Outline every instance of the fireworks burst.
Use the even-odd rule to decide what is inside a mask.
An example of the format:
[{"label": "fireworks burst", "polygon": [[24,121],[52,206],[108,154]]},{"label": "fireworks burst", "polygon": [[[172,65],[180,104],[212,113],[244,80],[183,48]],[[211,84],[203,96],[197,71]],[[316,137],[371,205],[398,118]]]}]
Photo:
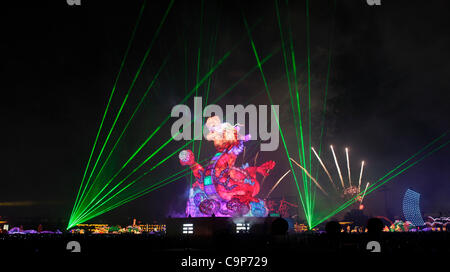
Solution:
[{"label": "fireworks burst", "polygon": [[[333,186],[337,194],[338,194],[344,199],[349,199],[358,196],[357,201],[361,207],[366,191],[370,182],[367,182],[364,192],[361,196],[361,183],[363,178],[363,174],[365,162],[363,161],[361,162],[361,166],[359,178],[357,186],[352,184],[351,175],[351,171],[349,155],[349,148],[345,148],[346,159],[347,163],[348,178],[349,184],[347,187],[344,182],[344,181],[336,154],[332,145],[330,147],[342,187],[342,190],[336,186],[334,182],[331,174],[323,161],[312,146],[311,148],[316,157]],[[319,188],[322,188],[314,178],[313,180]]]}]

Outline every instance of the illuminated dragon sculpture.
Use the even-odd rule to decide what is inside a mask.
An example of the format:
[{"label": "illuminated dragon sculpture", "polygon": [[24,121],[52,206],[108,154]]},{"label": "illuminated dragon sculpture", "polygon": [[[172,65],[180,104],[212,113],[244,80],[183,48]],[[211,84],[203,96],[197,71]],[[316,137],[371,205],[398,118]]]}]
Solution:
[{"label": "illuminated dragon sculpture", "polygon": [[228,123],[221,123],[219,117],[215,116],[207,119],[206,126],[209,132],[206,138],[209,141],[213,141],[217,152],[216,154],[205,167],[196,162],[192,150],[184,150],[180,152],[179,157],[181,165],[189,165],[195,178],[195,181],[190,189],[186,210],[186,214],[195,217],[218,216],[222,217],[249,216],[262,217],[268,215],[268,210],[263,200],[256,197],[260,190],[260,185],[257,179],[257,172],[266,177],[270,170],[274,168],[276,162],[272,161],[266,162],[259,166],[249,167],[247,163],[239,167],[235,166],[236,158],[243,150],[244,146],[244,142],[250,140],[250,135],[243,136],[239,136],[239,126],[234,126]]}]

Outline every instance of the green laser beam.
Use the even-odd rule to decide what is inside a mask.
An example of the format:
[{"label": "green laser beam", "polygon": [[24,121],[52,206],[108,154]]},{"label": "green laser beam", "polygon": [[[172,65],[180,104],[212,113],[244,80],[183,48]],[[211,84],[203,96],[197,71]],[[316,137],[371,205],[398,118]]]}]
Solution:
[{"label": "green laser beam", "polygon": [[[151,139],[171,117],[169,114],[166,118],[152,133],[139,147],[134,153],[127,161],[119,170],[107,183],[102,189],[100,193],[114,180],[130,162],[142,149]],[[212,70],[209,71],[202,79],[198,84],[202,85],[205,81],[230,54],[230,51],[223,56],[221,60],[218,61]],[[195,86],[194,89],[185,97],[181,103],[183,103],[192,95],[195,90]],[[168,141],[170,141],[174,138],[172,138]]]},{"label": "green laser beam", "polygon": [[[298,140],[299,138],[298,124],[297,117],[294,110],[295,108],[293,101],[291,82],[290,75],[289,77],[290,71],[288,65],[287,51],[285,45],[283,32],[281,22],[279,8],[278,4],[278,0],[274,0],[275,3],[278,26],[279,27],[281,43],[282,47],[282,53],[284,61],[284,65],[285,67],[287,80],[289,93],[290,97],[291,106],[293,114],[294,124],[295,128],[297,148],[299,153],[299,159],[301,164],[302,162],[302,158],[300,154],[300,144]],[[294,79],[296,76],[296,74],[294,70]]]},{"label": "green laser beam", "polygon": [[[336,5],[336,1],[332,2],[334,3],[333,7],[334,7],[332,14],[333,14],[331,21],[332,21],[331,32],[329,41],[328,56],[328,62],[326,78],[325,89],[323,108],[322,112],[321,129],[319,140],[319,149],[318,154],[320,158],[322,146],[322,142],[324,130],[324,126],[326,114],[327,97],[328,93],[329,81],[330,75],[330,71],[332,56],[333,40],[335,29],[335,19]],[[317,179],[319,171],[319,165],[317,165],[316,174],[316,179]]]},{"label": "green laser beam", "polygon": [[[93,205],[89,204],[90,208],[85,211],[84,214],[88,213],[105,198],[110,194],[116,189],[140,168],[147,163],[149,159],[150,159],[162,148],[170,141],[167,141],[167,142],[151,155],[128,175],[117,184],[108,192],[100,199]],[[170,158],[179,152],[188,145],[194,141],[194,139],[191,140],[168,156],[164,160],[153,167],[148,171],[148,173],[152,171],[163,162]],[[107,202],[128,188],[136,182],[138,180],[133,180],[135,181],[131,182],[127,185],[114,194],[107,200],[98,206],[98,207],[102,206]]]},{"label": "green laser beam", "polygon": [[[291,170],[294,174],[292,163],[291,164],[290,159],[289,152],[286,145],[284,137],[279,121],[278,117],[276,113],[273,109],[273,103],[264,74],[261,64],[260,59],[255,47],[248,24],[245,18],[245,15],[242,13],[243,18],[245,26],[247,30],[248,34],[254,54],[261,74],[267,95],[271,104],[271,108],[273,113],[274,113],[275,117],[280,133],[286,153],[288,157],[289,165],[290,163]],[[301,200],[303,203],[303,199],[301,195],[297,180],[295,176],[296,175],[293,175]],[[306,214],[306,209],[305,212]]]},{"label": "green laser beam", "polygon": [[[306,39],[307,47],[307,75],[308,81],[307,79],[308,93],[308,122],[309,151],[308,149],[309,157],[309,171],[311,174],[311,161],[312,163],[311,156],[312,135],[311,118],[311,70],[310,49],[310,31],[309,4],[309,0],[306,0],[306,31],[307,35]],[[309,184],[310,188],[309,189],[311,188],[311,184],[312,182],[310,180]],[[312,220],[311,217],[310,220]]]},{"label": "green laser beam", "polygon": [[[302,160],[306,169],[305,143],[303,129],[303,125],[302,118],[298,86],[297,75],[296,61],[292,35],[292,28],[289,29],[291,56],[292,61],[294,75],[295,85],[295,89],[297,105],[298,118],[299,122],[298,127],[300,136],[301,150],[302,157],[299,158],[304,160]],[[308,213],[309,221],[312,221],[313,213],[311,197],[310,193],[310,189],[308,186],[308,181],[310,182],[309,178],[303,170],[302,172],[303,182],[305,194],[305,198],[307,199],[308,207]]]},{"label": "green laser beam", "polygon": [[151,43],[146,52],[142,60],[130,86],[118,112],[110,130],[100,152],[89,177],[86,183],[86,187],[84,188],[82,193],[81,198],[83,198],[84,193],[88,184],[97,165],[99,160],[100,159],[112,132],[121,113],[135,84],[136,81],[139,76],[142,69],[150,53],[154,43],[159,35],[161,29],[169,13],[174,2],[174,0],[171,0],[167,9],[152,39]]},{"label": "green laser beam", "polygon": [[168,57],[166,57],[159,69],[150,83],[147,88],[145,92],[141,98],[138,104],[135,108],[131,116],[127,122],[120,135],[116,141],[113,147],[109,153],[106,159],[101,168],[97,174],[91,186],[85,196],[84,201],[88,197],[94,185],[100,176],[100,175],[104,169],[116,148],[117,147],[128,128],[134,118],[134,117],[139,110],[145,99],[152,88],[161,71],[165,66],[166,62],[167,64]]},{"label": "green laser beam", "polygon": [[[174,139],[172,137],[168,140],[155,151],[149,156],[137,167],[129,174],[124,178],[106,194],[92,206],[90,206],[95,200],[98,196],[100,196],[102,192],[106,189],[109,184],[106,185],[89,203],[86,207],[89,207],[88,211],[90,209],[91,209],[111,193],[119,186],[124,182],[144,165],[152,158],[163,148]],[[173,137],[175,137],[181,133],[180,131]],[[86,208],[85,208],[83,212],[83,214],[86,210]]]},{"label": "green laser beam", "polygon": [[[201,7],[200,26],[199,44],[197,52],[197,64],[196,83],[198,84],[199,77],[200,71],[200,60],[202,43],[203,25],[204,2],[204,1],[205,0],[201,0]],[[195,142],[192,142],[192,151],[194,155],[195,153]],[[198,86],[195,90],[195,96],[198,96]],[[192,184],[192,174],[191,172],[190,179],[190,187]],[[194,114],[194,123],[195,121],[196,116]]]},{"label": "green laser beam", "polygon": [[[283,50],[283,54],[286,72],[288,79],[288,87],[290,98],[291,106],[293,111],[293,115],[296,137],[297,148],[299,155],[300,164],[302,165],[306,164],[306,160],[304,152],[303,127],[302,123],[300,106],[298,93],[297,70],[296,66],[294,46],[293,47],[292,31],[289,23],[289,30],[290,50],[290,54],[293,72],[294,90],[296,94],[297,102],[298,121],[295,112],[293,100],[292,90],[289,74],[287,53],[287,49],[285,49],[283,32],[281,22],[278,2],[279,1],[275,0],[275,7],[282,45]],[[302,170],[301,174],[303,183],[303,189],[305,193],[304,199],[305,197],[306,206],[303,208],[306,210],[305,215],[308,221],[311,221],[312,213],[312,201],[309,193],[308,186],[308,178]],[[290,22],[289,15],[288,13],[288,22]],[[295,175],[295,171],[293,174]]]},{"label": "green laser beam", "polygon": [[[103,213],[119,206],[121,205],[114,204],[114,205],[108,207],[95,214],[92,215],[86,214],[81,217],[77,218],[73,223],[69,224],[68,229],[69,229],[77,224],[79,224],[83,222],[85,222],[93,218],[98,216]],[[152,185],[148,188],[146,190],[153,188],[157,185],[171,178],[174,176],[179,174],[180,172],[177,173],[169,177],[164,179],[156,184],[156,185]],[[185,174],[181,176],[176,178],[177,180],[183,177],[188,175],[190,173],[185,173]],[[187,172],[188,168],[182,171]],[[134,195],[132,196],[128,198],[130,198],[134,196],[136,195]],[[124,201],[119,202],[120,203]],[[126,203],[121,203],[124,204]]]},{"label": "green laser beam", "polygon": [[84,182],[95,148],[97,144],[98,139],[103,126],[104,121],[106,116],[113,96],[119,79],[122,71],[130,49],[132,44],[134,40],[135,35],[144,10],[145,9],[146,1],[144,1],[142,5],[136,22],[126,49],[120,65],[119,71],[115,79],[112,90],[109,97],[107,105],[100,124],[94,143],[93,147],[90,154],[89,159],[84,172],[81,184],[79,188],[72,212],[71,214],[73,214],[80,199],[80,194],[83,187]]},{"label": "green laser beam", "polygon": [[[94,199],[92,199],[90,203],[86,206],[89,206],[108,186],[120,173],[144,146],[144,145],[148,143],[153,136],[162,126],[161,124],[139,148],[133,155],[121,168],[108,182],[100,191]],[[205,82],[205,81],[230,54],[230,50],[218,62],[202,79],[197,85],[202,84]],[[191,91],[188,96],[185,97],[181,103],[184,103],[193,93],[198,86],[195,86]],[[164,120],[163,124],[169,120],[170,116],[169,114],[168,117]],[[174,139],[170,138],[163,146],[164,146]],[[163,147],[161,147],[156,151],[158,151]],[[155,152],[152,156],[156,154]]]},{"label": "green laser beam", "polygon": [[[170,176],[165,178],[159,182],[155,184],[153,184],[149,187],[142,190],[128,197],[127,199],[134,197],[133,200],[137,198],[138,197],[145,195],[149,189],[153,188],[158,185],[165,181],[174,177],[180,174],[185,173],[185,174],[177,178],[177,180],[188,175],[189,174],[184,172],[189,172],[190,168],[186,168]],[[84,222],[88,220],[87,217],[91,218],[91,219],[99,215],[100,214],[96,214],[93,216],[88,216],[90,215],[86,213],[85,217],[81,218],[75,222],[79,223],[82,221]],[[140,180],[141,179],[152,171],[152,169],[144,173],[135,180],[136,181]],[[206,160],[210,160],[212,157],[203,160],[199,162],[200,164],[206,161]],[[108,207],[103,210],[109,209],[110,211],[112,206],[114,208],[118,206],[113,206],[117,204]],[[118,203],[126,204],[122,201]],[[70,225],[74,226],[74,223],[69,225],[70,227]],[[130,200],[125,203],[132,201]],[[188,141],[187,146],[189,143]]]}]

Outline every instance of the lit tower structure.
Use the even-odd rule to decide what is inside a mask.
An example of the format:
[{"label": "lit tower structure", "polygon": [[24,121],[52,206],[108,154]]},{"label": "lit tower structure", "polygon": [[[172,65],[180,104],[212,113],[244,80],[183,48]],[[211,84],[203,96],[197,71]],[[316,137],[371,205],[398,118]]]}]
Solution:
[{"label": "lit tower structure", "polygon": [[419,204],[420,200],[420,194],[410,189],[409,189],[405,192],[403,200],[403,212],[405,219],[405,220],[410,222],[415,226],[423,226],[425,223],[422,217]]}]

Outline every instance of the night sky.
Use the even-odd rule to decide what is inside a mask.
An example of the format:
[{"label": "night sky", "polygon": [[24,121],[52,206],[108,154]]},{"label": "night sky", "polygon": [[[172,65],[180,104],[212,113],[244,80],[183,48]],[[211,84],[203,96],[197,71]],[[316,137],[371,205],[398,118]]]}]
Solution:
[{"label": "night sky", "polygon": [[[1,176],[0,203],[30,201],[29,205],[13,207],[0,205],[0,216],[68,219],[105,107],[142,3],[138,1],[117,2],[81,0],[81,6],[68,6],[65,1],[31,1],[1,8],[1,58]],[[447,130],[450,123],[449,99],[450,45],[448,12],[450,7],[449,1],[382,1],[382,6],[369,6],[362,0],[331,1],[311,1],[310,16],[312,119],[313,146],[318,144],[330,45],[332,51],[323,144],[336,146],[342,169],[346,174],[344,147],[351,149],[353,181],[357,179],[360,160],[366,161],[365,176],[368,181],[376,180]],[[277,52],[263,67],[275,104],[279,104],[281,124],[289,149],[295,151],[296,144],[274,1],[205,1],[202,25],[202,1],[176,1],[163,26],[111,137],[115,140],[165,57],[169,56],[167,64],[113,157],[111,166],[106,169],[111,174],[123,163],[194,86],[197,78],[198,48],[202,48],[199,66],[200,78],[208,71],[209,60],[215,55],[215,62],[232,49],[230,55],[213,74],[209,99],[213,100],[255,66],[256,62],[243,21],[243,13],[251,26],[254,42],[261,57]],[[370,215],[401,216],[401,202],[405,189],[410,188],[422,194],[422,211],[429,214],[450,214],[450,150],[448,146],[424,160],[384,186],[388,190],[371,193],[365,200],[366,212]],[[164,218],[169,213],[183,213],[189,179],[183,179],[103,215],[98,220],[122,222],[134,217],[147,221]],[[112,112],[117,112],[143,56],[168,5],[168,1],[148,1],[111,105]],[[305,1],[279,1],[283,28],[291,26],[297,62],[300,90],[306,91],[307,71],[305,64],[307,56]],[[269,105],[260,72],[256,70],[218,103],[222,106],[229,104]],[[277,161],[277,165],[261,189],[266,193],[271,186],[290,167],[281,143],[278,151],[259,153],[258,163],[271,159]],[[153,181],[183,169],[175,156],[141,182],[142,189]],[[171,119],[135,160],[139,163],[170,137]],[[292,197],[297,195],[292,178],[281,185],[272,195]],[[166,157],[185,142],[173,142],[160,152],[153,163]],[[213,144],[203,141],[202,159],[214,154]],[[248,148],[247,160],[251,160],[257,152],[257,143]],[[105,128],[111,128],[113,117],[110,113],[105,122]],[[334,171],[328,148],[324,159]],[[217,30],[217,42],[213,51],[211,46]],[[186,103],[192,107],[193,97]],[[100,139],[107,138],[104,130]],[[204,93],[204,85],[198,91]]]}]

